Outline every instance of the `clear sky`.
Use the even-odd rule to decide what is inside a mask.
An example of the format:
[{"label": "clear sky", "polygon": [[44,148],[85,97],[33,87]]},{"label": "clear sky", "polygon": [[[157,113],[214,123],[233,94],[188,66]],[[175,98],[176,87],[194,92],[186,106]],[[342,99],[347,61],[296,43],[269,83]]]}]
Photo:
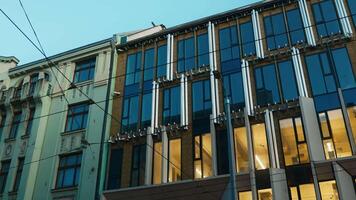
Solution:
[{"label": "clear sky", "polygon": [[[257,2],[257,0],[130,0],[126,1],[122,0],[22,0],[22,1],[42,43],[47,55],[52,55],[84,45],[110,37],[115,33],[130,31],[150,27],[152,21],[158,24],[163,24],[167,27],[170,27],[214,14],[232,9],[252,3]],[[39,59],[44,58],[10,23],[0,12],[0,55],[5,56],[15,56],[20,60],[20,64],[24,64]],[[35,42],[35,39],[22,11],[18,0],[1,0],[0,6]]]}]

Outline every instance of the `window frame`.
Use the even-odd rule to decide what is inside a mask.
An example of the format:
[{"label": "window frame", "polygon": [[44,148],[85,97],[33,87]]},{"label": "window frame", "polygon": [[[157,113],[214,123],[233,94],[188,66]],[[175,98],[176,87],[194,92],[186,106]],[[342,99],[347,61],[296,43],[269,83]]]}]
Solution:
[{"label": "window frame", "polygon": [[[172,105],[172,93],[175,93],[171,91],[174,90],[178,91],[180,95],[178,96],[182,95],[180,90],[180,86],[173,86],[175,87],[166,88],[162,90],[163,95],[162,102],[163,100],[162,107],[162,124],[165,125],[173,123],[175,123],[179,124],[180,122],[180,120],[181,110],[179,109],[179,113],[178,116],[179,116],[177,121],[175,121],[175,117],[178,117],[174,115],[172,115],[173,109],[172,109],[174,105]],[[167,92],[169,97],[168,104],[170,105],[165,105],[166,100],[165,93],[166,92]],[[165,116],[165,112],[167,111],[169,113],[168,116]],[[179,107],[180,108],[181,107],[180,98],[179,101]],[[167,120],[165,119],[168,118]]]},{"label": "window frame", "polygon": [[29,115],[27,121],[26,129],[25,131],[25,135],[31,135],[32,130],[31,132],[31,130],[33,126],[34,117],[36,110],[36,108],[35,107],[31,107],[29,110]]},{"label": "window frame", "polygon": [[13,191],[16,192],[18,191],[21,181],[22,173],[23,173],[23,169],[25,162],[24,164],[25,159],[24,157],[20,157],[19,159],[18,157],[18,162],[16,172],[15,178],[14,181],[15,179],[13,186]]},{"label": "window frame", "polygon": [[[197,67],[197,60],[196,56],[197,52],[196,38],[194,34],[193,36],[188,37],[177,41],[177,48],[176,46],[177,54],[177,73],[183,73]],[[187,56],[187,50],[186,48],[187,44],[186,44],[189,40],[193,40],[193,56],[191,57]],[[190,61],[188,60],[193,60],[194,64],[195,65],[187,67],[187,61]],[[181,50],[183,55],[180,55],[180,50]],[[180,65],[182,65],[182,69],[180,69]],[[181,47],[182,49],[182,50],[180,49]]]},{"label": "window frame", "polygon": [[[168,161],[167,165],[168,163],[167,172],[167,180],[168,178],[167,182],[170,183],[174,182],[178,182],[182,180],[183,180],[182,177],[183,173],[182,168],[183,161],[182,163],[182,138],[178,137],[180,138],[172,138],[168,139]],[[169,147],[172,145],[170,145],[172,140],[179,140],[180,142],[180,167],[179,169],[174,165],[173,165],[171,160],[170,157],[171,148]],[[169,171],[170,166],[171,164],[173,168],[177,168],[180,172],[180,179],[179,179],[175,181],[169,181],[170,169]]]},{"label": "window frame", "polygon": [[[305,43],[307,42],[306,34],[305,32],[303,23],[302,18],[301,12],[299,8],[295,8],[287,10],[285,12],[286,23],[288,35],[290,39],[290,44],[293,45]],[[300,17],[298,17],[301,23],[300,31],[299,28],[291,31],[291,26],[289,22],[290,20],[288,16],[290,15],[288,14],[293,12],[297,12],[299,16]],[[303,40],[298,42],[293,42],[293,39],[292,34],[296,32],[303,32]],[[295,19],[290,19],[293,20]]]},{"label": "window frame", "polygon": [[[204,164],[204,157],[203,150],[205,147],[204,148],[203,137],[205,136],[209,136],[210,138],[210,143],[211,141],[211,133],[199,133],[201,134],[197,134],[193,135],[192,139],[193,153],[192,158],[193,156],[193,163],[194,171],[196,167],[195,164],[196,162],[200,162],[201,176],[202,177],[195,177],[195,171],[193,174],[194,179],[203,179],[214,175],[211,174],[210,176],[204,177],[205,173]],[[199,157],[196,157],[196,142],[195,144],[196,138],[200,139],[199,140],[199,150],[198,148],[199,153]],[[212,163],[210,163],[211,165],[211,173],[212,171]]]},{"label": "window frame", "polygon": [[[139,144],[137,145],[133,145],[132,148],[131,162],[130,179],[130,187],[135,187],[139,186],[144,185],[145,167],[143,170],[142,167],[145,166],[146,160],[146,145],[148,144]],[[134,181],[137,181],[137,185],[134,184],[133,173],[133,172],[137,170],[137,180]],[[133,167],[135,166],[134,161],[135,163],[135,156],[138,156],[137,162],[138,160],[137,166],[138,164],[137,168]],[[138,148],[138,155],[135,155],[135,148]],[[143,173],[143,177],[142,175],[141,173]]]},{"label": "window frame", "polygon": [[[83,153],[81,152],[75,152],[77,153],[68,154],[64,154],[59,156],[56,179],[55,186],[56,189],[60,189],[76,187],[79,185],[80,181],[81,170],[83,157]],[[74,169],[74,173],[72,177],[73,178],[72,183],[71,185],[65,186],[64,187],[64,183],[66,175],[66,171],[73,169]],[[67,159],[71,157],[75,157],[75,164],[69,165],[68,166],[65,162],[64,166],[61,166],[61,163],[62,159]],[[60,174],[63,170],[63,175],[62,180],[60,186],[58,182]],[[76,180],[77,174],[79,171],[78,181],[76,184]],[[80,157],[80,162],[78,162],[78,160]]]},{"label": "window frame", "polygon": [[[321,38],[329,37],[335,35],[344,33],[343,32],[340,22],[340,19],[336,9],[335,3],[331,0],[323,0],[325,1],[316,2],[311,4],[311,10],[313,14],[314,23],[318,37]],[[339,29],[339,33],[332,33],[334,34],[329,33],[327,26],[328,23],[330,23],[334,22],[334,20],[332,21],[328,20],[327,22],[325,19],[324,10],[322,9],[321,4],[326,3],[330,1],[333,6],[335,15],[336,15],[336,20]],[[316,18],[315,7],[319,7],[317,8],[320,12],[320,15],[323,21],[317,22]],[[321,24],[327,33],[328,34],[324,36],[320,35],[318,27],[320,26]]]},{"label": "window frame", "polygon": [[[90,108],[90,103],[86,101],[77,103],[69,105],[68,104],[68,109],[67,111],[65,127],[64,132],[73,132],[77,131],[84,130],[86,129],[88,125],[88,121]],[[72,129],[68,130],[69,122],[69,117],[71,117],[71,127],[73,126],[72,122],[76,123],[75,119],[73,118],[77,116],[82,116],[81,126],[77,129]],[[78,113],[73,113],[72,107],[76,107],[77,106],[86,106],[85,110]],[[85,118],[86,122],[84,124],[84,120]]]},{"label": "window frame", "polygon": [[[8,180],[7,181],[9,173],[11,164],[11,160],[3,160],[5,161],[1,161],[0,175],[0,180],[4,180],[3,181],[1,186],[1,181],[0,184],[0,194],[3,194]],[[6,167],[4,170],[4,165],[6,165]],[[1,179],[1,177],[2,177],[4,178]]]},{"label": "window frame", "polygon": [[37,73],[33,74],[30,77],[29,86],[29,90],[28,94],[31,96],[35,93],[36,87],[38,83],[39,78],[39,74]]},{"label": "window frame", "polygon": [[[92,57],[84,60],[79,61],[75,63],[75,69],[73,75],[73,83],[78,84],[76,83],[81,83],[94,80],[95,76],[96,63],[97,59],[96,57]],[[80,80],[81,75],[84,71],[88,73],[86,78],[82,80]]]},{"label": "window frame", "polygon": [[[264,20],[264,25],[266,38],[265,38],[268,50],[271,51],[283,48],[290,46],[290,41],[288,31],[288,24],[287,26],[285,15],[283,11],[278,13],[270,15],[264,17],[263,22]],[[282,21],[283,19],[284,26],[278,25],[279,27],[283,27],[284,29],[284,33],[274,33],[276,32],[273,19],[278,16],[281,16]],[[284,44],[284,46],[279,44],[276,40],[277,37],[282,37],[284,36],[285,38],[287,43]],[[273,48],[269,47],[271,46],[269,43],[269,38],[272,38],[273,40]],[[271,28],[271,34],[268,34],[267,32],[268,28]],[[271,26],[267,26],[267,21],[269,21],[270,25]]]},{"label": "window frame", "polygon": [[[138,51],[130,54],[127,54],[126,60],[125,73],[125,78],[124,85],[125,87],[137,84],[140,84],[142,80],[143,82],[142,75],[142,69],[144,64],[143,61],[144,54],[142,51]],[[128,72],[128,69],[129,59],[131,56],[135,56],[135,62],[133,66],[134,68],[132,72]],[[134,81],[128,83],[128,77],[132,78],[134,79],[129,81]],[[135,79],[138,78],[138,80]]]},{"label": "window frame", "polygon": [[[209,115],[204,118],[198,117],[196,117],[196,113],[202,112],[206,113],[209,109],[210,113],[208,114],[211,114],[212,110],[212,103],[211,88],[211,84],[209,79],[206,79],[202,80],[196,81],[192,83],[192,102],[191,106],[192,112],[192,120],[194,121],[203,119],[208,118],[211,116]],[[203,101],[201,102],[197,102],[199,103],[197,104],[202,103],[202,109],[197,111],[194,111],[194,106],[196,99],[195,101],[193,97],[194,91],[194,85],[196,85],[197,84],[201,84],[202,88],[202,99],[198,99]],[[208,84],[209,86],[208,88],[209,98],[205,89],[206,85],[204,84]],[[206,104],[210,105],[210,107],[206,107]]]},{"label": "window frame", "polygon": [[[15,139],[17,136],[19,129],[20,123],[21,125],[22,115],[22,111],[15,111],[13,115],[11,125],[8,139]],[[18,119],[16,118],[19,117]]]}]

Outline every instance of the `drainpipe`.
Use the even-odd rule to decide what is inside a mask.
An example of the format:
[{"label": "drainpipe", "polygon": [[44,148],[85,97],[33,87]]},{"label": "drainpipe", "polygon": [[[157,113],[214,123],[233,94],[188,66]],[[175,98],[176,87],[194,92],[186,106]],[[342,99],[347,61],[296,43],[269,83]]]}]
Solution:
[{"label": "drainpipe", "polygon": [[[102,172],[102,169],[106,169],[107,163],[108,148],[104,153],[105,136],[107,124],[107,116],[105,116],[104,119],[102,129],[101,141],[100,143],[99,158],[96,184],[95,199],[98,200],[100,199],[100,194],[104,186],[104,184],[106,180],[106,174]],[[113,35],[111,42],[111,51],[110,64],[108,81],[106,97],[105,106],[105,112],[104,114],[108,113],[109,106],[109,102],[111,91],[112,76],[114,64],[115,49],[116,39],[116,35]],[[102,154],[105,153],[105,156]]]}]

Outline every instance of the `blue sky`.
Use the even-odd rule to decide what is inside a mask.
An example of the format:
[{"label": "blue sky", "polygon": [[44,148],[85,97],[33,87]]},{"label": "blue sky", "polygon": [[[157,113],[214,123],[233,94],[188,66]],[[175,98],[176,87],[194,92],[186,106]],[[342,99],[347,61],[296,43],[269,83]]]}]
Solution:
[{"label": "blue sky", "polygon": [[[169,27],[190,21],[238,7],[246,5],[258,1],[256,0],[131,0],[127,1],[119,0],[62,0],[58,1],[44,0],[22,0],[22,1],[42,43],[47,54],[52,55],[109,37],[116,33],[150,27],[153,20],[156,24],[163,24]],[[44,58],[10,23],[0,12],[0,55],[7,56],[13,55],[20,59],[20,64],[24,64],[39,59]],[[1,7],[34,41],[35,39],[22,11],[18,0],[1,0]]]}]

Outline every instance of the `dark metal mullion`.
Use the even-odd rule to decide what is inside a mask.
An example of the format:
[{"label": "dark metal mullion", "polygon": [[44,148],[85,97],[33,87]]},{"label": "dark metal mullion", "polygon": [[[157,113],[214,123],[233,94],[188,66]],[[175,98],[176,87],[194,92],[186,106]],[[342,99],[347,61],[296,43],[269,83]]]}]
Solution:
[{"label": "dark metal mullion", "polygon": [[318,59],[320,64],[320,68],[322,72],[323,77],[322,77],[323,79],[323,81],[325,89],[324,95],[325,94],[329,93],[325,78],[328,74],[326,74],[324,70],[324,66],[322,65],[324,65],[321,58],[321,54],[318,54]]},{"label": "dark metal mullion", "polygon": [[285,33],[287,36],[289,44],[288,45],[291,49],[292,45],[292,42],[290,33],[291,33],[289,29],[288,20],[286,13],[287,15],[287,11],[286,11],[284,3],[282,1],[282,11],[284,19],[284,24],[286,29]]},{"label": "dark metal mullion", "polygon": [[332,57],[332,53],[330,48],[328,44],[327,45],[327,53],[328,63],[330,64],[331,68],[331,74],[334,78],[334,83],[335,81],[336,88],[341,88],[339,78],[336,71],[336,65],[334,59]]},{"label": "dark metal mullion", "polygon": [[274,64],[275,72],[275,76],[277,80],[277,85],[279,92],[279,100],[280,102],[287,101],[284,98],[283,90],[282,90],[280,78],[279,67],[279,63],[277,61],[275,55],[274,57]]},{"label": "dark metal mullion", "polygon": [[298,154],[298,160],[299,158],[298,163],[299,165],[301,162],[300,155],[299,146],[299,142],[297,134],[298,134],[296,127],[295,120],[294,116],[292,119],[293,128],[294,136],[296,140],[296,146]]}]

